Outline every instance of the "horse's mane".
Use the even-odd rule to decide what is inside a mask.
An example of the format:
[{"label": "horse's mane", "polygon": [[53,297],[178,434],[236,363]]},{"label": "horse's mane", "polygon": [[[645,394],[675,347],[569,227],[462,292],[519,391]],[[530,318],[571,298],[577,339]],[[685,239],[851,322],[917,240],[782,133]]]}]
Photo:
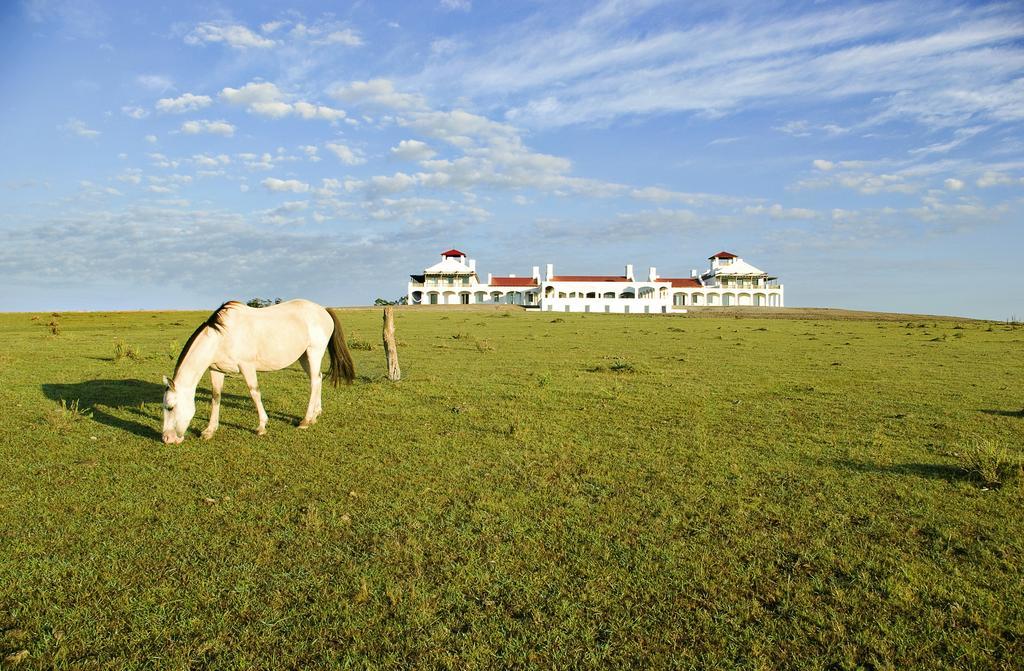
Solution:
[{"label": "horse's mane", "polygon": [[197,337],[207,328],[211,328],[219,333],[224,325],[223,318],[228,309],[242,304],[236,301],[227,301],[215,310],[188,338],[177,360],[174,371],[175,375]]}]

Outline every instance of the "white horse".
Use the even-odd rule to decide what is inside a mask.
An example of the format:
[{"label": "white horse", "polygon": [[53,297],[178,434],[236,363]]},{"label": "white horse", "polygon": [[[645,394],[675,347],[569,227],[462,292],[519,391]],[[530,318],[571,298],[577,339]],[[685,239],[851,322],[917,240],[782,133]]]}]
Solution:
[{"label": "white horse", "polygon": [[195,413],[195,391],[206,369],[210,370],[212,401],[209,423],[201,435],[205,439],[211,438],[218,427],[221,396],[225,373],[240,373],[247,385],[259,416],[257,435],[265,435],[268,417],[262,403],[255,373],[282,369],[299,360],[310,379],[310,396],[305,416],[298,426],[304,429],[315,423],[321,411],[321,363],[326,350],[330,356],[329,378],[335,386],[344,378],[350,384],[355,376],[353,363],[344,339],[341,326],[335,314],[321,306],[306,300],[292,300],[256,310],[233,300],[223,304],[190,336],[179,356],[172,380],[163,379],[166,388],[163,400],[163,443],[180,444]]}]

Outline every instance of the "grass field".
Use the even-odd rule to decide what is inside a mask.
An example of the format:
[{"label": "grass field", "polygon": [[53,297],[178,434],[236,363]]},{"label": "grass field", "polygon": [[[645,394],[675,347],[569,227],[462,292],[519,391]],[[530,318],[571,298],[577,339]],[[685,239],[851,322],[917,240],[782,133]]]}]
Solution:
[{"label": "grass field", "polygon": [[352,387],[325,389],[322,421],[306,432],[292,428],[305,410],[307,384],[299,367],[260,376],[270,435],[255,437],[256,416],[240,379],[228,379],[219,434],[209,443],[197,439],[210,407],[207,377],[190,435],[180,447],[160,444],[161,375],[170,373],[179,348],[205,313],[0,314],[0,656],[17,668],[603,668],[646,667],[743,669],[1020,668],[1024,654],[1024,385],[1024,328],[998,323],[928,319],[737,318],[732,315],[630,316],[421,309],[396,313],[403,381],[387,382],[378,310],[342,311],[359,378]]}]

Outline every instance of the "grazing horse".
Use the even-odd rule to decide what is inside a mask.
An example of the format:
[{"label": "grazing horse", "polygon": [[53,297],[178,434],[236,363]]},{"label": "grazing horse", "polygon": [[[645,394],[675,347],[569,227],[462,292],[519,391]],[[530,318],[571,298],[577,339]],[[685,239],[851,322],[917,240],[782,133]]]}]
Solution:
[{"label": "grazing horse", "polygon": [[211,438],[218,427],[221,396],[225,373],[242,374],[257,409],[259,421],[256,433],[265,436],[268,417],[262,403],[256,373],[283,369],[298,360],[310,379],[310,396],[305,416],[298,426],[304,429],[315,423],[321,411],[321,363],[326,350],[330,356],[329,378],[335,386],[344,378],[350,384],[355,376],[353,363],[337,317],[333,312],[309,301],[299,299],[256,309],[232,300],[223,304],[189,337],[180,354],[171,381],[164,377],[165,391],[163,401],[163,443],[180,444],[195,413],[195,394],[197,386],[205,371],[210,370],[212,401],[209,423],[201,435],[205,439]]}]

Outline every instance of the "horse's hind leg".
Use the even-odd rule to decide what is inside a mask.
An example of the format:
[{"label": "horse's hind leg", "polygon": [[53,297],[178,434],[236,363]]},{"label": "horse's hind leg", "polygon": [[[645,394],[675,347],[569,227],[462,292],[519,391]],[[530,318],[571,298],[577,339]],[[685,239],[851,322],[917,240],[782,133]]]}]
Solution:
[{"label": "horse's hind leg", "polygon": [[223,373],[210,369],[211,389],[211,396],[212,398],[209,423],[201,434],[202,438],[209,440],[215,433],[219,425],[219,416],[221,401],[221,397],[225,376]]},{"label": "horse's hind leg", "polygon": [[240,371],[247,385],[251,397],[256,407],[259,418],[259,422],[256,433],[261,436],[266,434],[266,428],[268,417],[261,400],[261,395],[258,384],[255,367],[250,365],[244,366],[239,365]]},{"label": "horse's hind leg", "polygon": [[318,349],[310,348],[300,358],[300,363],[310,379],[310,396],[305,416],[297,428],[307,428],[316,422],[318,417],[322,410],[321,405],[322,377],[320,373],[320,367],[325,349]]}]

